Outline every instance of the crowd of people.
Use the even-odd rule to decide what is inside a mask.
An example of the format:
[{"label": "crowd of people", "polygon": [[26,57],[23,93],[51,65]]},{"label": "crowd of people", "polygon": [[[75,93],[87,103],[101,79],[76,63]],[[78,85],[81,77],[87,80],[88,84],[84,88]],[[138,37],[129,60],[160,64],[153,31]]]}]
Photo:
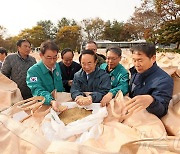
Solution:
[{"label": "crowd of people", "polygon": [[109,105],[109,103],[116,95],[118,91],[122,91],[123,95],[127,95],[132,99],[126,104],[125,108],[128,113],[144,109],[160,118],[167,113],[169,102],[172,98],[173,86],[173,80],[167,73],[157,66],[156,59],[156,47],[152,44],[142,44],[131,47],[132,54],[132,58],[134,66],[127,71],[124,66],[120,64],[122,51],[118,46],[111,47],[106,50],[106,56],[97,53],[97,44],[93,41],[88,41],[84,49],[79,56],[79,63],[73,61],[74,53],[72,49],[66,48],[61,51],[61,62],[57,62],[59,50],[58,46],[53,41],[49,40],[42,43],[40,47],[40,53],[41,61],[36,62],[35,58],[29,55],[31,50],[31,43],[25,39],[17,41],[17,53],[7,55],[7,50],[0,46],[0,69],[2,74],[3,74],[15,82],[18,86],[24,100],[33,96],[45,96],[45,104],[52,105],[52,108],[56,111],[62,111],[66,108],[60,107],[54,96],[54,92],[66,92],[71,93],[71,97],[78,105],[83,106],[89,105],[93,103],[99,103],[103,107]]}]

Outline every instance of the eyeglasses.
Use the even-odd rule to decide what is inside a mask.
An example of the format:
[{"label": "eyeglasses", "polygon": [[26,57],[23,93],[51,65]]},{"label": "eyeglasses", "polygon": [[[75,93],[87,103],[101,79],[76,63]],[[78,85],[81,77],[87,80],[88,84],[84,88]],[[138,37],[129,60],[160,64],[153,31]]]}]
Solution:
[{"label": "eyeglasses", "polygon": [[48,57],[44,56],[44,58],[50,61],[50,60],[54,60],[54,61],[58,59],[58,55],[54,57]]},{"label": "eyeglasses", "polygon": [[112,60],[110,61],[116,61],[119,57],[114,58],[116,57],[110,58],[112,57],[107,57],[106,60],[108,61]]}]

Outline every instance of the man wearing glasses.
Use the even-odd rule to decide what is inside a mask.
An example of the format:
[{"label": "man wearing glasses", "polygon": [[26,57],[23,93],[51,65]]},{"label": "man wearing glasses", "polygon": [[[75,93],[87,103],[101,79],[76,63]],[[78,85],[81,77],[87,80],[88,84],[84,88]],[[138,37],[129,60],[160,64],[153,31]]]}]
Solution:
[{"label": "man wearing glasses", "polygon": [[111,47],[113,48],[108,48],[106,51],[107,58],[106,59],[106,63],[104,63],[99,67],[104,70],[110,75],[111,79],[111,85],[112,87],[109,92],[105,95],[101,101],[101,106],[106,106],[110,101],[117,93],[120,89],[122,91],[123,95],[126,95],[128,93],[128,89],[129,75],[127,70],[119,63],[121,59],[122,50],[118,47]]},{"label": "man wearing glasses", "polygon": [[59,66],[57,62],[56,62],[58,58],[58,52],[59,50],[56,44],[52,41],[48,40],[48,41],[43,42],[40,47],[40,56],[42,60],[30,68],[29,69],[27,73],[27,76],[26,81],[29,88],[30,88],[33,95],[34,96],[41,96],[45,97],[45,103],[43,104],[49,105],[51,104],[54,110],[58,112],[59,110],[60,112],[60,108],[55,99],[52,95],[52,92],[55,91],[60,92],[64,91],[63,83],[62,82],[61,71]]}]

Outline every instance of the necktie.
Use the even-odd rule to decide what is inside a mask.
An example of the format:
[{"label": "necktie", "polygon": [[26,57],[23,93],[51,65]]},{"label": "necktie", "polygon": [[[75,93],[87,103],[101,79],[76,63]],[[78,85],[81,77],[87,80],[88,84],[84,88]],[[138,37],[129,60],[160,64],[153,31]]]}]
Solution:
[{"label": "necktie", "polygon": [[89,75],[87,74],[86,73],[87,79],[88,80],[89,79]]}]

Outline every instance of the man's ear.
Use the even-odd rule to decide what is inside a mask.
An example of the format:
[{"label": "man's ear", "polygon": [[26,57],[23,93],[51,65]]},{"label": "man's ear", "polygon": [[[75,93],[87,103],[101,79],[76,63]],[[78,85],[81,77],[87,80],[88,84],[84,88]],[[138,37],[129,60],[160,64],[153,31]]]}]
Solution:
[{"label": "man's ear", "polygon": [[153,55],[151,59],[152,59],[153,63],[156,61],[156,55]]},{"label": "man's ear", "polygon": [[42,59],[43,54],[40,52],[39,54]]}]

